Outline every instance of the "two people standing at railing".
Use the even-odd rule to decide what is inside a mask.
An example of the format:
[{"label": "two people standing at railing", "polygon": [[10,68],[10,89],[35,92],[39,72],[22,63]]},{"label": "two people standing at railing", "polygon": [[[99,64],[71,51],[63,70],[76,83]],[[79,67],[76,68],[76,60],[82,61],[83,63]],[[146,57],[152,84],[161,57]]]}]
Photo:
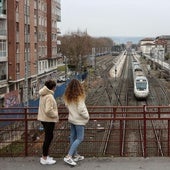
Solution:
[{"label": "two people standing at railing", "polygon": [[[82,85],[77,79],[73,79],[68,85],[65,92],[64,96],[64,100],[65,104],[68,109],[69,113],[68,120],[70,124],[70,148],[66,157],[64,157],[64,162],[74,166],[77,164],[76,161],[84,160],[84,156],[79,155],[77,151],[78,147],[80,144],[84,139],[84,133],[85,125],[88,123],[89,119],[89,114],[87,108],[85,104],[85,93],[84,89]],[[55,164],[56,162],[53,158],[48,155],[49,148],[52,140],[53,138],[53,132],[55,124],[59,120],[58,113],[57,104],[53,96],[56,85],[55,81],[51,80],[47,80],[49,81],[45,82],[45,86],[39,91],[40,97],[38,116],[38,120],[42,123],[45,132],[45,136],[43,144],[43,154],[41,158],[40,159],[40,163],[43,164]]]}]

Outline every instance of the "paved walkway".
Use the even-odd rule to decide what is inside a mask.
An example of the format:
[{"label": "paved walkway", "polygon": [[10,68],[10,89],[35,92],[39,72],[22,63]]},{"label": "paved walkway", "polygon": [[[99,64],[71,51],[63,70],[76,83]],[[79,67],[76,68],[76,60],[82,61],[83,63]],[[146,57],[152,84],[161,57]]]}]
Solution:
[{"label": "paved walkway", "polygon": [[78,163],[78,165],[74,167],[68,165],[63,162],[63,159],[57,159],[56,158],[57,162],[55,165],[41,165],[39,162],[39,158],[35,157],[35,158],[31,157],[19,158],[15,158],[12,157],[8,158],[0,158],[0,170],[68,170],[72,168],[76,170],[170,170],[170,158],[168,157],[162,157],[142,158],[92,158],[87,158],[84,160]]}]

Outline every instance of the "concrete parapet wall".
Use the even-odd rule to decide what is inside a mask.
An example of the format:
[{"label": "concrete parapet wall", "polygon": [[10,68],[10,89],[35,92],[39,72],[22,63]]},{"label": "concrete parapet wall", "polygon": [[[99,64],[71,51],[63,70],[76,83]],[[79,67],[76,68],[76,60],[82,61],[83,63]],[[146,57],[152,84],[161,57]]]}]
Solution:
[{"label": "concrete parapet wall", "polygon": [[118,58],[119,59],[115,62],[113,67],[111,68],[109,73],[112,78],[116,77],[120,77],[123,67],[126,57],[127,56],[123,53],[122,55],[121,53],[121,57],[119,54]]}]

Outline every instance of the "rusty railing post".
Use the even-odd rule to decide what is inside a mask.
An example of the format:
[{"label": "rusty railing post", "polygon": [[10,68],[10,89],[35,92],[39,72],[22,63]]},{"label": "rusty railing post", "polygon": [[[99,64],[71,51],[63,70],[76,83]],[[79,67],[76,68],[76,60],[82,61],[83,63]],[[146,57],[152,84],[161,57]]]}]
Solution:
[{"label": "rusty railing post", "polygon": [[168,142],[167,140],[168,148],[168,156],[170,156],[170,141],[169,143],[170,139],[170,120],[168,120]]},{"label": "rusty railing post", "polygon": [[28,156],[28,119],[27,121],[28,108],[24,108],[24,115],[25,129],[25,156]]},{"label": "rusty railing post", "polygon": [[144,117],[143,121],[144,131],[144,135],[143,140],[144,138],[143,144],[144,142],[144,156],[146,159],[146,107],[144,104],[143,109],[143,119]]}]

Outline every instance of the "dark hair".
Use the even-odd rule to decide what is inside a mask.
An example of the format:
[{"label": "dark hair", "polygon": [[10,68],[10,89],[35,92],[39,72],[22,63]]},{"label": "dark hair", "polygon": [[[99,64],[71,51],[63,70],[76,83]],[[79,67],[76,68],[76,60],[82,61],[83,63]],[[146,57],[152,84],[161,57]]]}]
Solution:
[{"label": "dark hair", "polygon": [[55,86],[56,88],[56,82],[53,80],[48,80],[45,82],[45,86],[50,90],[52,90]]}]

